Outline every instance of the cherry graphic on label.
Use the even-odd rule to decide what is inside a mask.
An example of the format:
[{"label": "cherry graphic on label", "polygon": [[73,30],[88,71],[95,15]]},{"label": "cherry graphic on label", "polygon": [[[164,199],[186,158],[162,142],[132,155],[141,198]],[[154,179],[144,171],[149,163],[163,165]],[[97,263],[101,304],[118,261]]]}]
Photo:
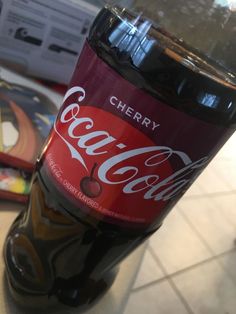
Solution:
[{"label": "cherry graphic on label", "polygon": [[95,169],[96,169],[97,165],[97,163],[95,163],[91,171],[91,172],[90,176],[87,176],[82,179],[80,183],[80,187],[82,192],[87,196],[91,198],[94,198],[99,197],[102,191],[102,187],[100,183],[93,177]]}]

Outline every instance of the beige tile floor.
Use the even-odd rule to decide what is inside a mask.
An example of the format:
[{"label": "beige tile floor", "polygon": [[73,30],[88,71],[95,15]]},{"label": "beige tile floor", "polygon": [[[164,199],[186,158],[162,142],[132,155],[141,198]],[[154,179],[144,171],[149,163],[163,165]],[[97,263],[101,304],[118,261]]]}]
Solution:
[{"label": "beige tile floor", "polygon": [[232,314],[236,314],[236,133],[222,149],[216,157],[168,217],[160,230],[150,239],[148,249],[145,254],[142,264],[126,308],[124,314]]}]

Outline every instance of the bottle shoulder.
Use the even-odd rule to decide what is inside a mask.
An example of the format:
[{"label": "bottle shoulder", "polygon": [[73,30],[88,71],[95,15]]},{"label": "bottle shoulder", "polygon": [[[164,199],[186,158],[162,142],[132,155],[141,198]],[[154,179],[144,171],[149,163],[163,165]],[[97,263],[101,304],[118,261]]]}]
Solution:
[{"label": "bottle shoulder", "polygon": [[[169,105],[177,109],[207,122],[228,127],[233,127],[236,123],[236,91],[233,85],[222,79],[223,74],[215,75],[213,66],[204,64],[204,67],[212,71],[204,70],[199,67],[199,60],[193,60],[192,63],[178,52],[167,47],[155,36],[151,25],[147,23],[143,25],[141,31],[137,31],[126,21],[121,20],[107,9],[104,9],[98,16],[91,30],[88,40],[90,44],[97,54],[101,58],[123,77],[139,88],[147,91],[148,93]],[[186,51],[186,47],[182,48]]]}]

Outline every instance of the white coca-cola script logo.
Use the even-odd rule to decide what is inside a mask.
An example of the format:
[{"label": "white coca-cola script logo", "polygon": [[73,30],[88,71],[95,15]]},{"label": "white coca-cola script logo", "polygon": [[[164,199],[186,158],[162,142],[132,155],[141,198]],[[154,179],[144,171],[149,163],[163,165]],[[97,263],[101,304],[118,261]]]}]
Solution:
[{"label": "white coca-cola script logo", "polygon": [[[74,93],[79,95],[77,102],[69,104],[62,112],[59,119],[60,123],[67,125],[67,137],[76,141],[76,145],[70,142],[58,131],[55,123],[54,127],[55,131],[65,143],[70,151],[72,159],[75,159],[88,171],[86,163],[80,152],[82,151],[88,156],[106,155],[109,152],[107,147],[110,143],[117,142],[117,145],[123,145],[122,149],[126,149],[120,153],[105,160],[98,168],[98,177],[104,184],[113,185],[121,185],[122,192],[126,194],[142,193],[144,200],[166,201],[175,197],[189,186],[195,179],[204,166],[208,163],[208,158],[204,157],[196,161],[192,161],[186,153],[175,150],[165,146],[158,146],[142,147],[130,150],[128,147],[106,131],[96,129],[96,122],[90,117],[86,117],[80,116],[80,103],[85,99],[86,95],[85,90],[81,87],[77,86],[70,89],[65,95],[64,102],[68,100]],[[164,179],[160,179],[158,172],[159,166],[167,162],[174,157],[178,158],[183,165],[182,168]],[[148,155],[141,169],[135,166],[130,166],[130,160],[138,157]],[[148,175],[144,175],[145,169],[147,169]],[[154,174],[150,174],[150,169],[153,169]],[[129,165],[125,164],[129,161]],[[116,179],[120,177],[120,181]]]}]

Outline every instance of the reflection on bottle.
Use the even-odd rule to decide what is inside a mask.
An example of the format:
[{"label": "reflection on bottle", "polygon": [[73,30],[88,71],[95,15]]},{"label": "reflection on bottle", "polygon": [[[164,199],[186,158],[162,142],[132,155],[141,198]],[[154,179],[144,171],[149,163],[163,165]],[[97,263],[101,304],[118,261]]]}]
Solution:
[{"label": "reflection on bottle", "polygon": [[135,66],[139,67],[143,61],[150,52],[155,44],[155,40],[151,39],[147,35],[149,31],[152,26],[151,22],[148,21],[140,22],[140,15],[131,22],[127,20],[122,21],[117,28],[113,30],[109,37],[109,40],[112,46],[118,48],[120,52],[126,53],[131,57],[133,62]]}]

